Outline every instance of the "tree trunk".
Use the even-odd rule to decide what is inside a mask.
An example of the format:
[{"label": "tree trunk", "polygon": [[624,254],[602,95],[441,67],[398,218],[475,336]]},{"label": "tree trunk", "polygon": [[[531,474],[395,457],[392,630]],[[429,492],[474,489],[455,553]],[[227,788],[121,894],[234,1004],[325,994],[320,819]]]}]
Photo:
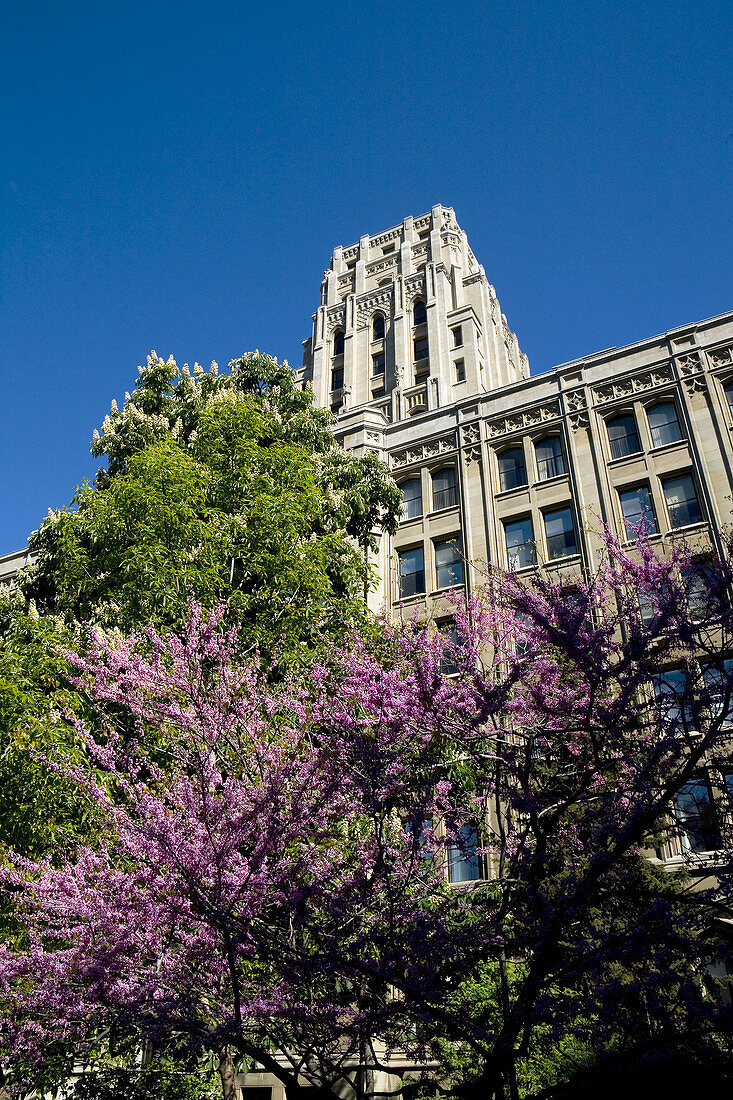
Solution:
[{"label": "tree trunk", "polygon": [[223,1100],[237,1100],[235,1080],[235,1073],[233,1060],[230,1047],[226,1046],[221,1049],[219,1053],[219,1064],[218,1068],[222,1087],[222,1092]]}]

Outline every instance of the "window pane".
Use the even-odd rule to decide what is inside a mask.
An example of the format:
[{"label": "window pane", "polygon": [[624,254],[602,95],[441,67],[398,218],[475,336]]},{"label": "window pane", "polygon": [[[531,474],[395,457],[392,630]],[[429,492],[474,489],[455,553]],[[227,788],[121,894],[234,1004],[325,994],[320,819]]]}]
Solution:
[{"label": "window pane", "polygon": [[453,334],[453,346],[456,348],[463,346],[462,327],[460,326],[452,330]]},{"label": "window pane", "polygon": [[705,686],[709,694],[708,703],[713,721],[720,721],[724,725],[730,725],[733,721],[733,660],[727,658],[718,666],[710,666],[704,669],[703,675]]},{"label": "window pane", "polygon": [[399,590],[400,598],[405,598],[425,591],[424,559],[422,546],[399,553]]},{"label": "window pane", "polygon": [[373,322],[373,332],[372,336],[373,340],[377,340],[384,339],[385,331],[385,321],[382,314],[375,314]]},{"label": "window pane", "polygon": [[565,473],[564,461],[561,442],[559,437],[550,437],[536,444],[535,449],[539,480],[545,480]]},{"label": "window pane", "polygon": [[721,839],[709,786],[705,779],[694,779],[686,783],[675,798],[675,812],[681,830],[683,847],[693,853],[712,851],[721,847]]},{"label": "window pane", "polygon": [[333,354],[336,356],[344,354],[344,332],[337,332],[334,337]]},{"label": "window pane", "polygon": [[446,624],[441,624],[438,628],[444,647],[440,665],[441,671],[444,675],[451,675],[457,673],[459,669],[457,661],[458,657],[458,652],[461,646],[461,638],[455,624],[450,623]]},{"label": "window pane", "polygon": [[702,515],[692,479],[688,474],[684,476],[670,479],[663,483],[665,498],[667,505],[671,527],[675,528],[687,526],[701,521]]},{"label": "window pane", "polygon": [[465,361],[462,359],[460,359],[455,361],[456,379],[457,382],[461,382],[465,380]]},{"label": "window pane", "polygon": [[448,874],[450,883],[456,883],[474,881],[480,878],[478,855],[476,850],[478,846],[478,839],[476,827],[469,825],[465,825],[459,831],[460,843],[448,846]]},{"label": "window pane", "polygon": [[656,522],[652,508],[649,489],[646,485],[620,491],[619,496],[626,529],[626,535],[628,539],[636,538],[638,530],[643,521],[643,529],[646,534],[654,534],[657,530]]},{"label": "window pane", "polygon": [[414,340],[414,361],[421,361],[428,358],[429,354],[428,342],[428,338],[422,338]]},{"label": "window pane", "polygon": [[505,524],[505,534],[509,569],[515,570],[534,565],[536,561],[531,518],[527,517],[520,520]]},{"label": "window pane", "polygon": [[413,322],[415,326],[425,324],[427,320],[425,302],[419,300],[414,303]]},{"label": "window pane", "polygon": [[654,676],[653,683],[660,723],[665,732],[674,733],[693,729],[694,719],[690,708],[687,690],[687,679],[683,669],[669,669]]},{"label": "window pane", "polygon": [[422,501],[421,480],[417,478],[403,483],[401,487],[403,508],[402,519],[411,519],[422,515]]},{"label": "window pane", "polygon": [[343,367],[332,371],[332,391],[343,389],[344,373]]},{"label": "window pane", "polygon": [[501,491],[510,490],[527,484],[526,468],[523,448],[518,447],[502,452],[498,458]]},{"label": "window pane", "polygon": [[372,370],[373,376],[382,376],[385,372],[385,355],[382,353],[372,357]]},{"label": "window pane", "polygon": [[634,415],[627,414],[619,416],[607,422],[607,430],[612,458],[618,458],[638,452],[640,448]]},{"label": "window pane", "polygon": [[576,554],[577,548],[571,511],[568,507],[560,510],[545,514],[544,518],[548,555],[550,559],[558,557]]},{"label": "window pane", "polygon": [[435,552],[437,587],[444,588],[460,584],[463,580],[463,564],[460,549],[455,539],[435,543]]},{"label": "window pane", "polygon": [[438,510],[454,506],[458,504],[456,475],[455,468],[451,467],[439,471],[433,475],[433,509]]},{"label": "window pane", "polygon": [[682,436],[674,403],[670,402],[655,406],[648,411],[648,418],[651,434],[653,447],[660,447],[680,440]]},{"label": "window pane", "polygon": [[729,408],[733,415],[733,383],[729,383],[725,388],[725,395]]}]

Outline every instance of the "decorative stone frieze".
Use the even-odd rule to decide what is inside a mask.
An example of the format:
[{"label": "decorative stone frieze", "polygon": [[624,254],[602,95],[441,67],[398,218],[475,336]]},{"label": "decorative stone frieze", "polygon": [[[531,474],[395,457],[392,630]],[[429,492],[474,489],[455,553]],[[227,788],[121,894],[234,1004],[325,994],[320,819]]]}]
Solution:
[{"label": "decorative stone frieze", "polygon": [[713,368],[718,368],[733,364],[733,347],[729,346],[716,349],[708,353]]},{"label": "decorative stone frieze", "polygon": [[558,400],[554,400],[538,406],[534,406],[515,415],[487,421],[487,427],[489,435],[494,438],[514,432],[528,429],[560,417],[560,408]]},{"label": "decorative stone frieze", "polygon": [[699,352],[692,352],[678,357],[677,361],[681,375],[684,377],[697,373],[703,369],[703,364],[701,356]]},{"label": "decorative stone frieze", "polygon": [[329,333],[333,332],[337,327],[345,325],[345,321],[346,311],[345,304],[342,303],[337,305],[330,307],[327,314],[327,328]]},{"label": "decorative stone frieze", "polygon": [[387,272],[391,271],[397,267],[397,258],[395,254],[391,256],[382,258],[369,262],[366,266],[366,274],[369,276],[374,276],[383,272]]},{"label": "decorative stone frieze", "polygon": [[391,242],[399,239],[401,234],[401,227],[398,227],[382,233],[370,239],[370,246],[382,246]]},{"label": "decorative stone frieze", "polygon": [[426,292],[426,280],[424,272],[418,272],[405,278],[404,283],[406,301],[409,302],[418,295],[424,295]]},{"label": "decorative stone frieze", "polygon": [[670,383],[674,378],[671,364],[667,363],[658,367],[653,370],[644,372],[602,385],[594,387],[593,394],[597,403],[602,404],[617,399],[621,399]]},{"label": "decorative stone frieze", "polygon": [[481,426],[479,420],[465,425],[461,427],[461,438],[463,444],[474,444],[481,441]]},{"label": "decorative stone frieze", "polygon": [[390,455],[390,463],[393,468],[399,468],[456,450],[456,437],[454,432],[449,435],[430,440],[422,444],[418,444],[407,449],[395,452]]},{"label": "decorative stone frieze", "polygon": [[357,328],[363,328],[367,326],[374,311],[379,309],[390,317],[393,294],[392,285],[372,291],[357,300]]}]

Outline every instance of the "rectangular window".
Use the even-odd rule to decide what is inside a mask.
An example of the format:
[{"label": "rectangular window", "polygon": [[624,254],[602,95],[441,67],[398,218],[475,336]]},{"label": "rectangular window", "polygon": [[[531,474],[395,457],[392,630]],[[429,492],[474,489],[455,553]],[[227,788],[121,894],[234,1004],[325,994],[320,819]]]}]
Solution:
[{"label": "rectangular window", "polygon": [[461,639],[458,629],[454,623],[443,623],[438,626],[438,631],[443,643],[443,651],[440,664],[440,670],[446,676],[458,673],[458,656],[461,645]]},{"label": "rectangular window", "polygon": [[632,414],[624,414],[607,421],[607,430],[612,459],[616,459],[638,452],[640,448],[635,419]]},{"label": "rectangular window", "polygon": [[564,461],[561,442],[559,437],[553,436],[538,442],[535,447],[538,475],[540,481],[547,480],[565,473]]},{"label": "rectangular window", "polygon": [[498,457],[500,484],[502,491],[507,491],[527,484],[526,468],[523,447],[513,447],[501,453]]},{"label": "rectangular window", "polygon": [[544,513],[544,519],[548,558],[550,559],[577,554],[577,547],[571,509],[565,508],[555,511]]},{"label": "rectangular window", "polygon": [[650,408],[647,413],[653,448],[661,447],[681,440],[682,436],[678,420],[676,408],[674,402],[667,402]]},{"label": "rectangular window", "polygon": [[710,717],[715,722],[719,721],[721,725],[730,726],[733,722],[733,660],[726,659],[716,666],[708,666],[703,671],[703,677],[707,695],[706,701],[710,709]]},{"label": "rectangular window", "polygon": [[664,492],[671,528],[679,528],[698,523],[703,519],[692,477],[688,475],[683,476],[668,479],[663,482]]},{"label": "rectangular window", "polygon": [[660,724],[665,733],[676,733],[694,730],[694,718],[691,709],[685,672],[681,669],[668,669],[653,676],[653,683]]},{"label": "rectangular window", "polygon": [[422,547],[416,547],[412,549],[399,552],[399,595],[401,599],[425,592],[424,556]]},{"label": "rectangular window", "polygon": [[344,372],[343,368],[337,368],[332,371],[332,391],[337,391],[343,389],[344,377]]},{"label": "rectangular window", "polygon": [[384,375],[385,371],[385,356],[383,352],[372,356],[372,373],[374,377]]},{"label": "rectangular window", "polygon": [[429,347],[427,338],[423,337],[414,340],[414,358],[415,362],[426,360],[429,356]]},{"label": "rectangular window", "polygon": [[456,348],[462,347],[463,345],[462,327],[458,326],[452,330],[453,340],[453,347]]},{"label": "rectangular window", "polygon": [[456,382],[461,382],[465,381],[466,376],[465,367],[465,362],[463,359],[455,360]]},{"label": "rectangular window", "polygon": [[421,479],[415,478],[401,484],[402,502],[403,509],[402,514],[402,519],[412,519],[422,515],[422,492]]},{"label": "rectangular window", "polygon": [[508,565],[511,570],[518,570],[536,564],[536,557],[531,518],[527,517],[520,520],[504,523]]},{"label": "rectangular window", "polygon": [[459,831],[456,844],[448,845],[448,878],[451,883],[461,883],[475,881],[480,878],[478,852],[478,835],[475,826],[465,824]]},{"label": "rectangular window", "polygon": [[449,467],[435,473],[432,478],[433,494],[433,510],[439,510],[456,506],[458,502],[458,497],[455,467]]},{"label": "rectangular window", "polygon": [[439,589],[451,587],[462,584],[463,580],[463,567],[462,556],[456,538],[435,543],[435,556],[437,585]]},{"label": "rectangular window", "polygon": [[643,529],[646,534],[653,534],[657,532],[657,527],[648,486],[640,486],[633,488],[619,491],[619,497],[625,525],[627,539],[636,539],[639,529]]},{"label": "rectangular window", "polygon": [[716,850],[722,846],[721,837],[709,784],[705,778],[699,778],[688,781],[675,796],[675,813],[680,828],[682,845],[685,850],[694,854]]}]

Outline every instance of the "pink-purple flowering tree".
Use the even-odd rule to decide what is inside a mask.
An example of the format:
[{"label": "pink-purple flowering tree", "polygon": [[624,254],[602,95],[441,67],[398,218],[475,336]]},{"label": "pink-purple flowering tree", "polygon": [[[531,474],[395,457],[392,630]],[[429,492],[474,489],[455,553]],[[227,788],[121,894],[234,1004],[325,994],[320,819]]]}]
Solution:
[{"label": "pink-purple flowering tree", "polygon": [[97,701],[100,717],[94,728],[77,727],[87,749],[87,766],[56,765],[92,804],[100,826],[96,842],[40,864],[17,858],[2,869],[2,884],[15,898],[17,941],[0,952],[1,1031],[8,1071],[22,1094],[60,1072],[53,1055],[60,1048],[88,1058],[112,1035],[134,1036],[153,1051],[215,1052],[225,1098],[231,1100],[237,1060],[256,1061],[282,1080],[292,1098],[308,1083],[329,1098],[349,1087],[362,1099],[399,1084],[398,1066],[412,1059],[424,1089],[468,1097],[546,1094],[601,1061],[606,1073],[653,1058],[668,1065],[696,1057],[726,1073],[725,1018],[709,977],[729,912],[730,852],[728,843],[730,566],[680,549],[662,561],[643,536],[630,552],[607,534],[604,562],[595,575],[566,583],[492,572],[482,595],[455,609],[456,632],[449,642],[430,625],[389,626],[379,654],[355,639],[305,681],[276,683],[236,657],[236,633],[194,609],[186,631],[110,644],[100,635],[78,667],[77,687]]}]

